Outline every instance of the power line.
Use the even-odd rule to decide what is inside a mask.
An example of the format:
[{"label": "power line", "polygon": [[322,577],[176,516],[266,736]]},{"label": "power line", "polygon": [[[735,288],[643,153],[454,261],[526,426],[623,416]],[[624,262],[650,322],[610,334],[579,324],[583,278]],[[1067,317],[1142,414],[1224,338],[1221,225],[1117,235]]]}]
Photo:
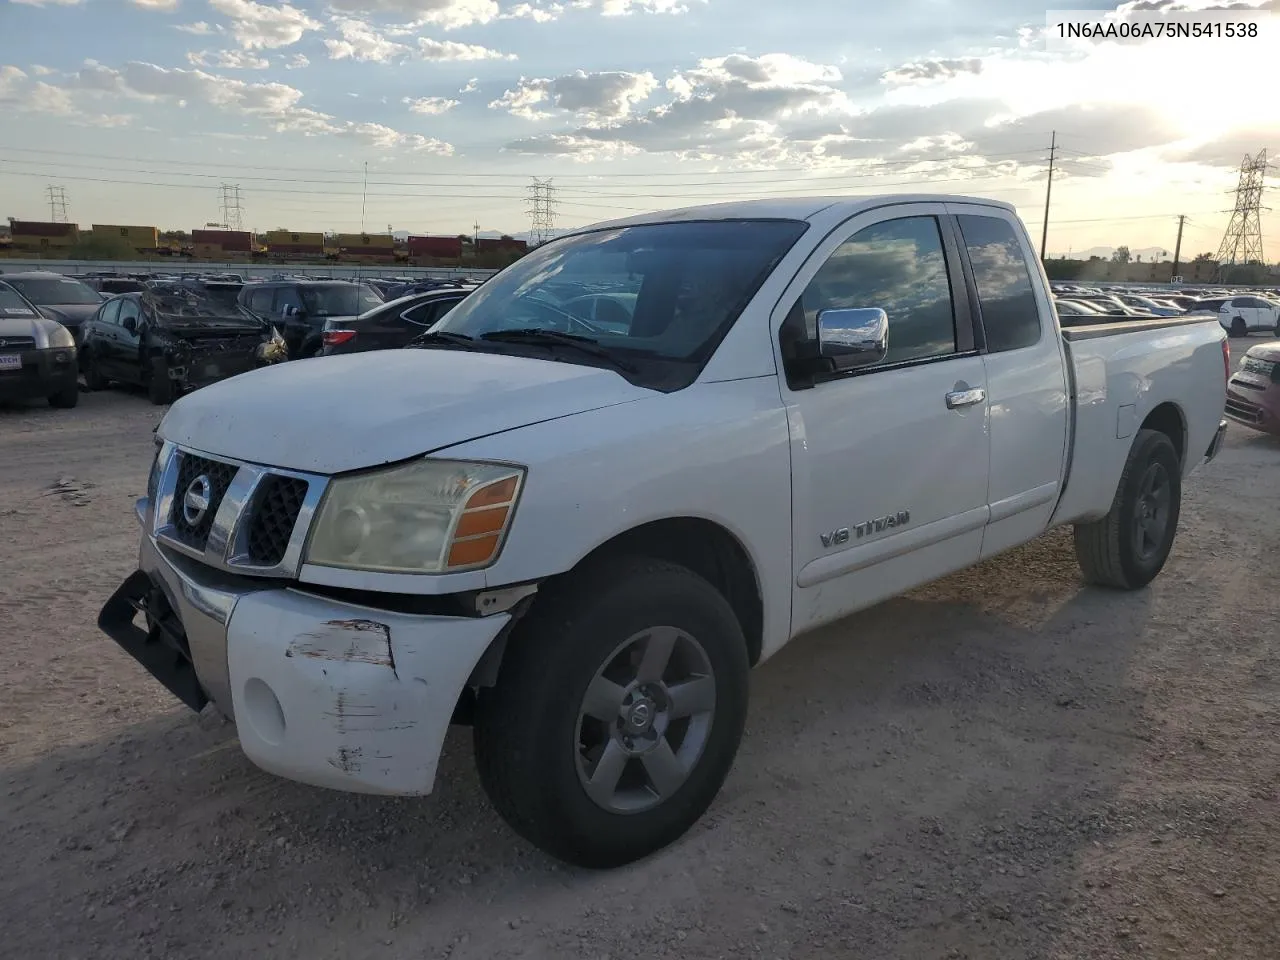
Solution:
[{"label": "power line", "polygon": [[49,200],[51,221],[55,223],[69,223],[68,204],[65,187],[56,185],[49,185],[46,190],[46,194]]},{"label": "power line", "polygon": [[550,240],[554,235],[555,213],[555,188],[551,179],[533,178],[529,188],[530,216],[531,220],[530,245],[537,246]]}]

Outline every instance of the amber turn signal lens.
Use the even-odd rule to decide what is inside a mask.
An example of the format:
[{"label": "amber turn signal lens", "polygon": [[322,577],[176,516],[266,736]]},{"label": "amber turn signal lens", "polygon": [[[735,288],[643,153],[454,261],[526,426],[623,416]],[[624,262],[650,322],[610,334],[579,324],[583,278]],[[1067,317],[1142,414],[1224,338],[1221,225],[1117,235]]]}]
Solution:
[{"label": "amber turn signal lens", "polygon": [[466,512],[460,518],[454,534],[455,539],[469,538],[483,534],[495,534],[500,532],[505,524],[510,507],[504,506]]},{"label": "amber turn signal lens", "polygon": [[473,539],[457,541],[451,547],[448,558],[448,567],[468,566],[487,562],[497,549],[500,537],[496,533]]},{"label": "amber turn signal lens", "polygon": [[514,497],[516,492],[518,481],[518,477],[511,477],[482,488],[472,495],[468,501],[465,509],[469,511],[487,507],[497,506],[510,503]]}]

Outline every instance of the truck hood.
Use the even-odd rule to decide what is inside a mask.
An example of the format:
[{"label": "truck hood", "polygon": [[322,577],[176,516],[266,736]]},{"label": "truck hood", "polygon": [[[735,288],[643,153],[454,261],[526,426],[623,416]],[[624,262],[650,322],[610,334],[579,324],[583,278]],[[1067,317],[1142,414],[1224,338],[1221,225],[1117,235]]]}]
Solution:
[{"label": "truck hood", "polygon": [[199,389],[174,403],[158,428],[160,438],[209,453],[260,464],[331,475],[394,462],[491,434],[652,396],[654,391],[635,386],[611,370],[524,357],[448,350],[401,349],[307,359],[261,368]]}]

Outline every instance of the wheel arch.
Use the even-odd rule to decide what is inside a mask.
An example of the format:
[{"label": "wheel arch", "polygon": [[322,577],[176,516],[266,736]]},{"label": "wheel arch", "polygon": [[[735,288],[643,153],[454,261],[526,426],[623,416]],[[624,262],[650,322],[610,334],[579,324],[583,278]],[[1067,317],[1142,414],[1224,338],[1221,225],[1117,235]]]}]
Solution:
[{"label": "wheel arch", "polygon": [[1184,470],[1186,466],[1187,430],[1186,416],[1177,403],[1168,400],[1160,403],[1150,411],[1142,423],[1141,429],[1158,431],[1169,437],[1177,454],[1180,468]]}]

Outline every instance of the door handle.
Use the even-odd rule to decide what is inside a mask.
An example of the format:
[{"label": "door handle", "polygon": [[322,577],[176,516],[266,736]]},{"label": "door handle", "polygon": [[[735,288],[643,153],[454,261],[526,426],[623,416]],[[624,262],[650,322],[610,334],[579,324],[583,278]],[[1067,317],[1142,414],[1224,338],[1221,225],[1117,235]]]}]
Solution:
[{"label": "door handle", "polygon": [[948,393],[945,398],[948,409],[962,408],[983,402],[986,398],[985,390],[979,388],[955,391]]}]

